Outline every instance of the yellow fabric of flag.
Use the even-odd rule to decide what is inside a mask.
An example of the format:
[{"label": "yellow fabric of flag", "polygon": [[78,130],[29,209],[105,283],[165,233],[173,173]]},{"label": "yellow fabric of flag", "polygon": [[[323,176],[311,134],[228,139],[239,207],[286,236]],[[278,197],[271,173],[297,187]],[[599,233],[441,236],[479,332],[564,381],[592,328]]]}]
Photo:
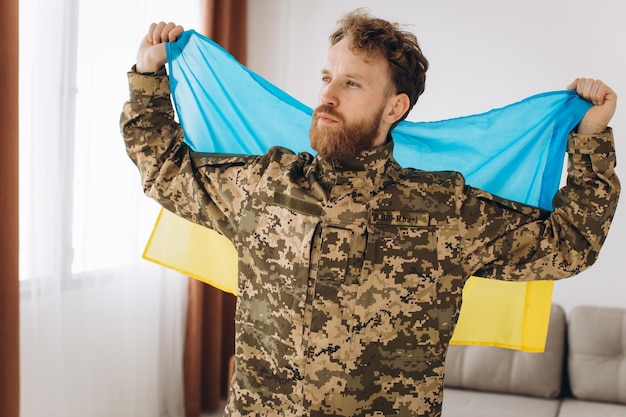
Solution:
[{"label": "yellow fabric of flag", "polygon": [[[508,282],[475,277],[471,277],[464,288],[461,312],[451,343],[495,346],[532,352],[542,352],[544,349],[549,319],[553,282],[549,281],[517,282]],[[231,241],[213,230],[198,225],[177,216],[162,208],[144,252],[143,258],[174,270],[204,282],[226,292],[237,295],[237,253]]]},{"label": "yellow fabric of flag", "polygon": [[161,209],[143,254],[143,258],[181,273],[211,285],[225,292],[237,295],[238,271],[238,260],[237,253],[231,241],[215,231],[198,225],[180,217],[164,209]]},{"label": "yellow fabric of flag", "polygon": [[502,281],[477,277],[471,277],[467,282],[463,291],[463,302],[458,323],[451,341],[452,344],[464,344],[494,346],[531,352],[543,352],[547,335],[552,297],[553,281],[513,282]]}]

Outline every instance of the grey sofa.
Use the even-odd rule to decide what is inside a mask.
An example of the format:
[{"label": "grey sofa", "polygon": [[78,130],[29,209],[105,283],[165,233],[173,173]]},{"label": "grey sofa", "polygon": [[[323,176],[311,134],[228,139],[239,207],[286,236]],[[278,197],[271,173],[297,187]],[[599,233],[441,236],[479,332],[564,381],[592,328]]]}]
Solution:
[{"label": "grey sofa", "polygon": [[626,309],[582,306],[572,310],[566,319],[564,309],[557,305],[552,305],[545,353],[529,353],[493,347],[451,345],[446,362],[446,374],[442,417],[626,417]]}]

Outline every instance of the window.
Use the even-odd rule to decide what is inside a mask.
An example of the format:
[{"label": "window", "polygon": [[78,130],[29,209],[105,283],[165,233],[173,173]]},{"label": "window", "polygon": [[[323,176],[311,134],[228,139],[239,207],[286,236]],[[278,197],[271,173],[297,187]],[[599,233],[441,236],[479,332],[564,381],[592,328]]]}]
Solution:
[{"label": "window", "polygon": [[137,171],[125,153],[119,128],[119,118],[123,103],[128,97],[126,73],[134,62],[138,45],[151,21],[166,20],[175,21],[190,29],[199,29],[200,0],[177,2],[159,0],[148,0],[94,2],[90,0],[20,0],[20,280],[42,279],[55,282],[138,262],[159,209],[156,204],[143,195]]}]

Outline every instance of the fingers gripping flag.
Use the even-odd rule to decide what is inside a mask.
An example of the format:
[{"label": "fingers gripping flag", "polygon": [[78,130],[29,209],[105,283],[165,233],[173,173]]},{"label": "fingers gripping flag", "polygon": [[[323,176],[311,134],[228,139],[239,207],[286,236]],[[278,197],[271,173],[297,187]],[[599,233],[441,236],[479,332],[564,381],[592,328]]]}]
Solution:
[{"label": "fingers gripping flag", "polygon": [[[555,91],[536,95],[510,105],[481,114],[435,122],[401,122],[393,132],[396,159],[400,164],[424,170],[453,170],[462,172],[469,184],[505,198],[548,209],[560,183],[567,137],[591,105],[571,91]],[[170,82],[175,109],[185,132],[185,141],[194,151],[223,153],[262,154],[272,146],[279,145],[298,151],[310,151],[308,135],[312,110],[242,65],[217,44],[194,31],[186,31],[175,42],[167,44]],[[490,345],[530,351],[544,351],[553,285],[550,281],[508,282],[471,277],[464,288],[462,309],[452,343]],[[162,209],[144,252],[144,258],[176,270],[228,292],[237,294],[237,254],[231,242],[214,231],[184,220]]]}]

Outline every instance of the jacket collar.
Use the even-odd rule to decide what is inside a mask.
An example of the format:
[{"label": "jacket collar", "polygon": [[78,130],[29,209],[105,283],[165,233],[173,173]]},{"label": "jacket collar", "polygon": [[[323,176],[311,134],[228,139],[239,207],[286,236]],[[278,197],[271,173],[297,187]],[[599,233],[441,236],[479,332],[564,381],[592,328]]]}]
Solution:
[{"label": "jacket collar", "polygon": [[349,191],[356,197],[366,191],[369,196],[373,195],[392,183],[396,182],[402,174],[402,169],[396,161],[392,154],[393,152],[394,142],[390,139],[383,145],[361,151],[358,155],[348,158],[339,158],[316,156],[311,168],[314,170],[315,176],[325,191],[327,195],[344,194]]}]

